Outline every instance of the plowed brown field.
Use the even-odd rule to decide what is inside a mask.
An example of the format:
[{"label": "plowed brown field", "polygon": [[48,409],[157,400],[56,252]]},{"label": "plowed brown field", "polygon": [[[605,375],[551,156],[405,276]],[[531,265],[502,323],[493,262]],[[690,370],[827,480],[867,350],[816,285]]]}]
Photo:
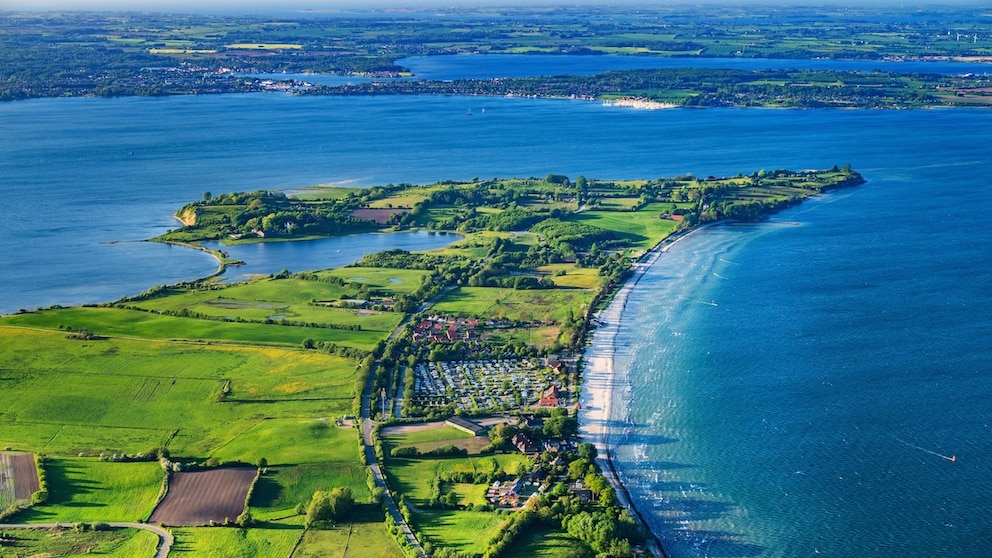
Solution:
[{"label": "plowed brown field", "polygon": [[14,453],[0,452],[0,492],[9,492],[12,484],[14,500],[29,500],[32,494],[40,489],[33,453]]},{"label": "plowed brown field", "polygon": [[212,521],[222,523],[226,520],[234,521],[244,510],[245,499],[257,470],[253,468],[226,468],[203,471],[172,473],[169,483],[169,489],[167,495],[154,511],[149,522],[170,526],[195,526],[208,524]]}]

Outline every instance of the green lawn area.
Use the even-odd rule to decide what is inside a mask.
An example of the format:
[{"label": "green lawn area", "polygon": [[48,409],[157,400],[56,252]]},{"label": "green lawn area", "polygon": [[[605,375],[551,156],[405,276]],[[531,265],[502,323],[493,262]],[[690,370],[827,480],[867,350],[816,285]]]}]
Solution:
[{"label": "green lawn area", "polygon": [[[598,289],[603,279],[599,274],[599,270],[591,267],[581,268],[571,264],[561,263],[559,264],[551,264],[539,267],[537,271],[549,275],[558,287],[567,288]],[[555,274],[563,271],[565,275],[557,275]]]},{"label": "green lawn area", "polygon": [[44,505],[36,506],[17,516],[19,522],[57,522],[134,521],[143,520],[150,516],[157,499],[165,473],[157,461],[132,463],[118,463],[104,462],[94,458],[51,459],[44,464],[49,488],[49,501]]},{"label": "green lawn area", "polygon": [[489,485],[485,485],[466,483],[446,483],[442,489],[443,495],[452,492],[458,495],[458,504],[465,506],[470,504],[478,506],[487,504],[486,493]]},{"label": "green lawn area", "polygon": [[[129,304],[145,310],[174,312],[188,312],[220,319],[253,321],[258,322],[269,320],[280,322],[313,324],[348,327],[360,327],[363,331],[391,332],[402,318],[402,314],[387,312],[372,312],[332,307],[335,301],[357,297],[358,288],[321,282],[290,279],[277,280],[265,279],[230,288],[211,290],[173,291],[168,295],[137,301]],[[416,283],[404,290],[412,290],[419,285],[419,276],[414,276]],[[324,287],[316,290],[315,285]],[[377,284],[370,287],[380,288]]]},{"label": "green lawn area", "polygon": [[440,427],[393,435],[388,435],[388,442],[392,447],[409,446],[415,446],[427,443],[458,440],[473,437],[468,433],[450,426],[440,426]]},{"label": "green lawn area", "polygon": [[[0,327],[0,370],[4,370],[4,407],[0,413],[0,447],[8,446],[53,455],[67,455],[123,452],[136,454],[167,443],[173,455],[203,457],[257,425],[263,418],[332,417],[350,413],[355,370],[354,361],[317,352],[274,348],[198,344],[116,338],[90,341],[68,340],[62,332]],[[228,455],[249,456],[235,445]],[[225,401],[218,401],[225,384],[230,389]],[[350,454],[357,464],[357,448]]]},{"label": "green lawn area", "polygon": [[417,203],[427,199],[429,194],[426,192],[411,191],[411,192],[401,195],[374,201],[369,203],[368,207],[373,208],[411,208]]},{"label": "green lawn area", "polygon": [[596,206],[598,211],[612,211],[629,212],[639,203],[640,199],[639,197],[606,197],[602,198],[599,198],[599,204]]}]

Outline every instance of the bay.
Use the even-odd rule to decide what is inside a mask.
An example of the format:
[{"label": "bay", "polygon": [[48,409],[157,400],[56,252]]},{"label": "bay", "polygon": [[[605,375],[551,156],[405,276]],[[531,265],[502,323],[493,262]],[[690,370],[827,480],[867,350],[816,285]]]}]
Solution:
[{"label": "bay", "polygon": [[[42,100],[0,104],[0,187],[7,211],[0,227],[0,312],[38,305],[97,302],[212,272],[216,262],[195,251],[138,242],[176,225],[171,212],[206,192],[303,187],[320,183],[360,185],[498,176],[544,176],[550,172],[599,178],[656,178],[691,172],[704,177],[779,168],[822,168],[849,163],[869,180],[865,185],[812,200],[759,226],[707,228],[665,255],[633,293],[618,352],[618,364],[630,387],[616,393],[617,461],[637,503],[674,556],[929,556],[980,555],[990,533],[988,471],[989,365],[990,229],[984,219],[992,203],[988,172],[992,114],[978,110],[883,111],[713,110],[642,111],[579,101],[461,97],[384,97],[340,99],[261,94],[211,97]],[[110,282],[133,271],[119,286]]]}]

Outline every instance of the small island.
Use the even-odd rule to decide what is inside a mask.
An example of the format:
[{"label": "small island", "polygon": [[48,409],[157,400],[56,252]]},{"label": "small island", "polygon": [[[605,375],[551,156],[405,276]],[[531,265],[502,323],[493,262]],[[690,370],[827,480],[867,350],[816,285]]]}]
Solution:
[{"label": "small island", "polygon": [[[729,177],[680,176],[658,179],[611,180],[558,176],[390,185],[364,189],[316,188],[291,194],[262,191],[204,196],[176,212],[182,226],[154,240],[165,242],[272,242],[350,233],[420,229],[457,232],[462,239],[430,253],[386,249],[343,268],[289,271],[229,285],[212,278],[163,287],[105,304],[28,312],[0,318],[0,368],[6,370],[5,397],[13,403],[0,416],[0,510],[3,523],[63,523],[59,541],[151,556],[158,536],[204,553],[231,551],[308,557],[319,548],[365,548],[379,556],[531,556],[551,553],[631,555],[638,549],[664,554],[631,507],[599,446],[577,436],[584,349],[600,312],[630,278],[635,264],[657,254],[660,244],[705,224],[727,220],[754,221],[828,190],[862,184],[862,176],[845,165],[819,171],[761,170]],[[0,546],[46,548],[56,544],[37,532],[0,528]],[[196,497],[206,487],[221,492],[216,502]],[[162,524],[168,531],[145,532],[142,522]]]}]

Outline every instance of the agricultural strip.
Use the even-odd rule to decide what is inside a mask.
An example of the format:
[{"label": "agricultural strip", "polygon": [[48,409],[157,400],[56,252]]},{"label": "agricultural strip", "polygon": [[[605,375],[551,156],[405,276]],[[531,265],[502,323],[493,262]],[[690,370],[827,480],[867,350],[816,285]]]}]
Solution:
[{"label": "agricultural strip", "polygon": [[174,473],[170,477],[168,494],[157,507],[148,521],[170,526],[194,526],[233,521],[244,511],[245,498],[256,473],[255,468],[225,468],[212,470]]},{"label": "agricultural strip", "polygon": [[40,489],[34,456],[29,453],[0,452],[0,510],[17,500],[30,500],[32,494]]}]

